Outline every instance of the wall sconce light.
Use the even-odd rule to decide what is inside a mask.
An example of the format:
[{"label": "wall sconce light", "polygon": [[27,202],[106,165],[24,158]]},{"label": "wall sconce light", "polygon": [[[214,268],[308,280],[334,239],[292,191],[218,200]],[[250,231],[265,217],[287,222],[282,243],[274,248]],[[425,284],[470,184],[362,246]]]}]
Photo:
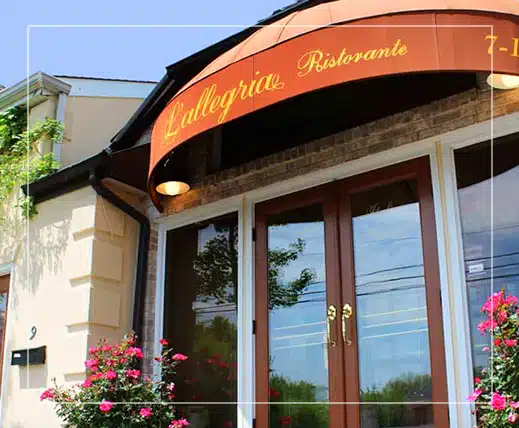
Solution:
[{"label": "wall sconce light", "polygon": [[190,190],[190,185],[188,184],[189,172],[188,168],[183,164],[181,159],[174,160],[170,153],[170,155],[158,172],[155,178],[155,183],[158,183],[155,189],[160,194],[168,196],[175,196],[183,194]]},{"label": "wall sconce light", "polygon": [[156,191],[161,194],[169,196],[174,196],[186,193],[190,190],[190,186],[186,183],[182,181],[165,181],[156,186]]},{"label": "wall sconce light", "polygon": [[519,76],[513,75],[492,73],[487,77],[487,83],[491,86],[497,89],[506,90],[510,89],[519,88]]}]

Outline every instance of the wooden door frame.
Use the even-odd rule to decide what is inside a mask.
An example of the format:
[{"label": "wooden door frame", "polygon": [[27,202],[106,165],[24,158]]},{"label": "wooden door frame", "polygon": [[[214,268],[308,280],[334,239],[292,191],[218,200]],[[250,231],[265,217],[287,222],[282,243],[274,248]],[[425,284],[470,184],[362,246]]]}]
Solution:
[{"label": "wooden door frame", "polygon": [[[255,261],[255,281],[256,285],[255,300],[255,307],[256,329],[255,333],[256,349],[256,424],[257,428],[267,428],[269,424],[269,406],[265,403],[269,402],[270,383],[269,378],[269,321],[267,275],[267,253],[268,249],[267,226],[267,219],[269,215],[321,203],[323,209],[325,244],[326,306],[333,304],[339,310],[341,302],[340,287],[338,217],[338,209],[336,185],[331,183],[273,199],[257,204],[255,212],[256,242]],[[340,339],[340,320],[339,313],[332,328],[332,334],[336,340],[338,346],[332,347],[328,346],[328,374],[330,397],[330,401],[345,402],[344,377],[342,373],[344,359],[342,342]],[[334,427],[345,428],[345,416],[343,406],[329,405],[330,421],[334,420]]]},{"label": "wooden door frame", "polygon": [[[436,428],[448,428],[449,422],[445,357],[438,252],[429,155],[416,159],[384,167],[335,182],[322,185],[259,203],[255,208],[255,279],[256,289],[255,293],[256,391],[256,427],[268,428],[269,424],[269,389],[269,322],[267,276],[267,217],[272,214],[316,204],[322,203],[325,227],[325,260],[327,295],[327,305],[334,304],[339,312],[336,322],[336,334],[340,335],[340,310],[345,303],[350,303],[355,310],[354,279],[351,220],[349,198],[340,196],[345,193],[350,194],[371,188],[407,179],[416,179],[418,191],[426,289],[426,299],[431,363],[432,397],[433,405],[434,421]],[[329,348],[329,379],[330,395],[335,402],[357,403],[359,399],[358,360],[356,355],[352,356],[341,339],[336,348]],[[334,428],[360,428],[360,417],[359,404],[344,406],[331,404],[330,416]],[[356,326],[351,322],[353,326],[350,339],[356,342]],[[352,377],[346,376],[346,372],[356,374]],[[345,382],[355,383],[347,388]]]},{"label": "wooden door frame", "polygon": [[[432,402],[442,404],[433,404],[434,425],[438,428],[449,428],[449,416],[443,328],[440,277],[434,207],[429,158],[426,156],[355,176],[341,182],[341,193],[339,213],[341,260],[341,280],[344,303],[350,303],[356,315],[356,305],[353,251],[353,237],[350,198],[343,195],[350,195],[382,185],[409,179],[416,179],[419,204],[423,254],[429,341],[432,388]],[[351,382],[346,388],[346,402],[358,404],[360,391],[356,318],[355,315],[349,324],[350,328],[350,336],[355,346],[345,349],[345,361],[347,382]],[[360,427],[360,404],[348,406],[347,417],[347,428]]]}]

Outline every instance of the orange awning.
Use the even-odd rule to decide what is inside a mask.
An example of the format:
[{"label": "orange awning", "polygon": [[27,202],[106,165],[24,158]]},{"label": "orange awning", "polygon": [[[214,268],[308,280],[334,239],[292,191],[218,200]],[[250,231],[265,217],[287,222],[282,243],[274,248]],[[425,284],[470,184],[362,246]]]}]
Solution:
[{"label": "orange awning", "polygon": [[154,199],[154,171],[173,149],[194,136],[237,118],[289,98],[332,85],[379,76],[421,72],[447,71],[490,72],[519,75],[519,0],[393,0],[389,2],[370,0],[355,2],[341,0],[323,4],[291,14],[273,24],[263,27],[241,43],[223,54],[206,67],[180,90],[161,113],[154,125],[152,134],[149,179],[149,189]]}]

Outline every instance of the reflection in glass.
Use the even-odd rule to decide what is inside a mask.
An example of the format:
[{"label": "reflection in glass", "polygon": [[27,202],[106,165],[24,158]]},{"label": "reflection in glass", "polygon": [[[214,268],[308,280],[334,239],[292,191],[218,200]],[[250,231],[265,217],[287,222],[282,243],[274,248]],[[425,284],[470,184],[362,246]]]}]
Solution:
[{"label": "reflection in glass", "polygon": [[362,402],[374,402],[417,403],[413,404],[393,404],[361,405],[361,428],[432,427],[432,405],[422,403],[432,401],[430,361],[425,285],[419,207],[416,185],[415,181],[403,181],[354,194],[351,197],[357,315],[360,397]]},{"label": "reflection in glass", "polygon": [[326,332],[326,291],[324,261],[324,224],[321,206],[311,206],[272,216],[268,219],[268,272],[269,306],[270,382],[270,427],[290,426],[292,428],[305,428],[326,427],[328,423],[328,404],[316,405],[273,404],[285,402],[324,402],[329,401]]},{"label": "reflection in glass", "polygon": [[[463,238],[463,244],[472,344],[473,363],[475,374],[479,375],[482,368],[488,365],[489,353],[482,350],[490,344],[490,337],[481,335],[476,327],[485,317],[479,310],[490,294],[497,292],[504,288],[508,293],[519,295],[519,209],[519,194],[517,190],[519,183],[519,136],[513,135],[494,140],[494,176],[491,180],[491,162],[490,143],[486,142],[455,151],[455,157],[460,214]],[[492,180],[494,197],[491,199],[491,184]],[[493,241],[493,259],[491,255]],[[493,285],[491,275],[493,269]]]},{"label": "reflection in glass", "polygon": [[180,365],[176,387],[176,401],[183,402],[225,403],[229,402],[234,404],[195,405],[185,406],[179,409],[189,420],[191,425],[197,428],[236,428],[237,411],[235,403],[237,399],[236,360],[237,355],[237,215],[233,214],[206,222],[169,231],[167,237],[164,335],[176,350],[189,356],[188,360]]}]

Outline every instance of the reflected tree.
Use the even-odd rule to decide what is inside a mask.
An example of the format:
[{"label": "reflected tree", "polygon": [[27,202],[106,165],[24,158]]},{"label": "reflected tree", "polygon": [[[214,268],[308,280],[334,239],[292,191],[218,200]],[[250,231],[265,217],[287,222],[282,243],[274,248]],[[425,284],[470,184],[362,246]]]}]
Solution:
[{"label": "reflected tree", "polygon": [[[193,266],[198,278],[198,287],[197,294],[202,302],[215,299],[218,304],[231,303],[236,303],[237,295],[237,264],[238,258],[237,243],[238,235],[236,226],[217,227],[217,236],[207,241],[195,260]],[[277,248],[268,250],[268,276],[269,298],[269,309],[280,307],[289,307],[296,304],[303,293],[316,277],[316,273],[313,269],[307,268],[302,269],[298,277],[286,282],[281,279],[283,271],[300,256],[304,253],[306,244],[304,240],[299,239],[289,244],[288,248]]]},{"label": "reflected tree", "polygon": [[211,403],[229,403],[229,405],[224,404],[210,405],[204,404],[205,412],[205,422],[203,426],[219,428],[231,428],[236,426],[236,407],[234,403],[237,401],[236,378],[236,357],[235,340],[237,333],[236,325],[223,316],[215,316],[212,320],[205,322],[198,322],[195,327],[196,346],[191,352],[188,360],[189,370],[182,373],[178,389],[181,394],[187,401]]},{"label": "reflected tree", "polygon": [[287,404],[296,402],[309,403],[317,402],[316,398],[318,394],[317,387],[311,383],[303,381],[293,381],[281,376],[273,375],[270,379],[270,426],[272,427],[289,425],[294,428],[307,428],[324,427],[328,426],[328,405],[324,403],[322,405],[312,404],[308,405],[302,404],[301,405]]},{"label": "reflected tree", "polygon": [[[430,375],[419,375],[411,373],[389,381],[382,388],[374,388],[361,392],[360,396],[361,402],[386,403],[395,402],[395,404],[387,404],[375,405],[372,407],[364,406],[363,410],[377,420],[380,427],[391,427],[415,425],[419,425],[427,422],[430,418],[430,407],[419,403],[424,401],[429,402],[432,396],[432,383]],[[399,403],[411,403],[416,401],[416,405]]]}]

